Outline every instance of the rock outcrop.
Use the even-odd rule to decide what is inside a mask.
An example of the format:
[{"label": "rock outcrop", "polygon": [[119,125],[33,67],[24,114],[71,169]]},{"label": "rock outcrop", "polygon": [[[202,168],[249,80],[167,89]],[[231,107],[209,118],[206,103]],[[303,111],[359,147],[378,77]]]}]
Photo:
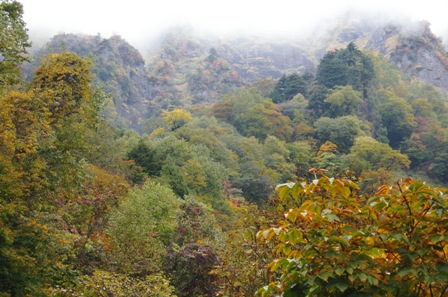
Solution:
[{"label": "rock outcrop", "polygon": [[[241,37],[228,39],[208,38],[195,36],[189,29],[177,29],[167,33],[160,41],[160,45],[144,59],[140,52],[118,35],[107,39],[100,36],[92,36],[65,34],[55,36],[36,56],[42,55],[51,51],[57,52],[67,50],[92,59],[97,82],[111,97],[106,108],[107,116],[112,117],[118,126],[129,127],[141,132],[147,118],[159,114],[160,110],[204,102],[212,103],[222,98],[224,94],[246,84],[264,78],[279,79],[282,75],[295,73],[302,74],[309,73],[314,74],[319,61],[328,51],[346,47],[347,43],[354,42],[358,48],[376,52],[386,57],[408,77],[415,77],[448,91],[448,56],[441,40],[431,33],[428,23],[424,22],[403,25],[389,22],[377,23],[360,19],[352,20],[343,19],[318,30],[312,39],[268,40],[252,37]],[[28,74],[34,65],[27,65]]]}]

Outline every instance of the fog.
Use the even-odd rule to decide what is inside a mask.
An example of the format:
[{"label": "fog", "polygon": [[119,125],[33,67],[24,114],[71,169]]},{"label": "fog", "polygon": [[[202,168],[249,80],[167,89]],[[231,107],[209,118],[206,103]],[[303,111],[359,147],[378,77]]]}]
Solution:
[{"label": "fog", "polygon": [[427,20],[431,25],[431,30],[440,37],[448,36],[448,24],[445,20],[446,11],[444,2],[431,0],[423,1],[402,1],[378,0],[374,1],[344,0],[340,1],[328,0],[295,1],[293,0],[259,1],[247,0],[208,1],[200,0],[152,0],[148,1],[130,0],[125,1],[109,0],[19,0],[24,6],[24,17],[32,41],[39,44],[47,41],[52,36],[59,33],[81,33],[108,37],[114,34],[120,35],[133,45],[142,50],[148,47],[151,42],[170,27],[185,25],[192,27],[198,33],[207,33],[216,35],[243,34],[270,36],[292,36],[309,35],[317,25],[324,25],[335,17],[349,11],[351,17],[370,15],[372,19],[415,20]]}]

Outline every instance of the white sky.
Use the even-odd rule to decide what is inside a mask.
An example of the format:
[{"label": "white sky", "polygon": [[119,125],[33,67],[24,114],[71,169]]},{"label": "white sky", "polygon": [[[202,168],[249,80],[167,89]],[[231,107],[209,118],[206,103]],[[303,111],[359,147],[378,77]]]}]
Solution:
[{"label": "white sky", "polygon": [[47,38],[58,33],[70,33],[101,34],[104,38],[117,33],[136,47],[143,47],[143,40],[149,40],[161,33],[168,27],[183,24],[192,25],[195,29],[209,31],[213,33],[298,34],[304,30],[320,22],[324,22],[327,17],[335,16],[349,9],[353,9],[357,11],[380,12],[385,15],[404,15],[416,20],[426,20],[430,22],[432,31],[439,36],[448,36],[448,20],[445,0],[412,1],[376,0],[231,0],[220,1],[208,0],[126,0],[17,0],[24,5],[24,18],[32,38]]}]

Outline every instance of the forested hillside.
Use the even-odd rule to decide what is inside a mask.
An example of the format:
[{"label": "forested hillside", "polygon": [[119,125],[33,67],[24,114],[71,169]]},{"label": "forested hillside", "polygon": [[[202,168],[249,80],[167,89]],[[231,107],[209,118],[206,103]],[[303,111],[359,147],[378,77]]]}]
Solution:
[{"label": "forested hillside", "polygon": [[308,40],[300,37],[287,39],[279,39],[247,36],[220,38],[195,34],[193,29],[184,27],[172,29],[163,34],[156,46],[152,46],[150,51],[141,53],[120,36],[104,38],[99,35],[94,36],[67,34],[56,35],[45,46],[34,53],[35,57],[33,63],[25,65],[25,75],[30,78],[41,57],[51,52],[70,51],[92,60],[96,83],[102,87],[109,97],[107,104],[108,118],[114,117],[116,127],[132,128],[140,133],[145,131],[148,119],[164,110],[168,110],[181,106],[191,106],[196,104],[213,103],[221,99],[223,95],[259,80],[270,79],[273,83],[284,75],[297,74],[301,75],[310,74],[314,75],[321,59],[327,52],[346,47],[351,41],[361,50],[366,50],[380,54],[399,69],[406,79],[417,78],[448,91],[448,70],[447,55],[442,42],[433,35],[426,22],[405,24],[386,22],[376,22],[366,19],[355,21],[343,18],[339,22],[326,24]]},{"label": "forested hillside", "polygon": [[316,37],[313,48],[304,48],[295,43],[253,42],[248,38],[226,42],[205,40],[183,30],[167,33],[157,50],[144,57],[120,36],[107,38],[67,34],[55,36],[34,61],[27,51],[30,47],[21,3],[14,1],[0,2],[0,278],[0,296],[254,296],[445,296],[448,292],[448,209],[448,100],[445,88],[446,52],[424,23],[420,30],[408,33],[395,26],[360,31],[360,24]]}]

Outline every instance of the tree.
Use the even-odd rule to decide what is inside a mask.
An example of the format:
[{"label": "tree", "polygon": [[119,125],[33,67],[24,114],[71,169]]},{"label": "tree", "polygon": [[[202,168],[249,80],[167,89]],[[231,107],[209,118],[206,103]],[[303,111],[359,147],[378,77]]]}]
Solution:
[{"label": "tree", "polygon": [[299,93],[299,94],[295,95],[290,101],[284,102],[277,105],[282,114],[288,116],[294,123],[301,122],[303,119],[306,112],[306,109],[308,105],[308,101],[303,95]]},{"label": "tree", "polygon": [[135,164],[143,168],[143,171],[148,175],[153,177],[159,175],[162,168],[163,160],[155,148],[151,144],[147,144],[141,140],[140,140],[138,144],[128,152],[127,157],[130,160],[134,160]]},{"label": "tree", "polygon": [[167,256],[166,267],[171,273],[173,279],[172,284],[177,288],[176,292],[178,296],[182,297],[191,296],[205,296],[209,297],[216,296],[218,291],[217,282],[217,276],[211,273],[218,261],[218,254],[209,246],[203,245],[196,243],[190,243],[180,248],[179,252],[170,251]]},{"label": "tree", "polygon": [[215,296],[218,290],[217,283],[218,277],[212,271],[218,263],[218,255],[216,250],[222,241],[222,233],[210,207],[198,202],[192,197],[188,197],[182,202],[176,216],[178,226],[174,235],[172,245],[168,250],[167,256],[164,263],[164,270],[170,277],[172,283],[176,288],[178,296]]},{"label": "tree", "polygon": [[224,182],[227,177],[227,170],[222,164],[213,160],[210,156],[207,150],[200,146],[193,146],[189,161],[188,159],[179,169],[185,183],[192,193],[203,196],[208,196],[213,197],[211,204],[216,208],[218,201],[220,201],[224,198],[222,194],[224,190]]},{"label": "tree", "polygon": [[101,270],[96,270],[90,275],[84,275],[78,279],[75,288],[58,288],[50,290],[48,296],[105,296],[128,297],[150,296],[161,297],[174,297],[174,288],[170,284],[169,279],[161,273],[152,274],[143,278],[138,278],[123,274],[113,273]]},{"label": "tree", "polygon": [[256,234],[260,229],[268,226],[278,214],[274,208],[258,208],[257,206],[235,198],[234,197],[231,201],[232,214],[234,214],[230,230],[226,232],[225,243],[219,251],[220,258],[218,266],[214,272],[220,277],[221,283],[221,288],[220,293],[224,296],[233,296],[237,297],[252,296],[260,287],[269,282],[269,278],[270,274],[268,265],[273,258],[272,246],[266,245],[262,238],[257,238]]},{"label": "tree", "polygon": [[80,272],[89,273],[107,262],[105,255],[105,251],[108,247],[105,231],[109,221],[109,216],[118,206],[128,194],[129,186],[127,182],[120,176],[110,174],[103,170],[91,165],[85,168],[90,177],[83,182],[82,187],[77,195],[64,208],[64,219],[69,228],[75,232],[78,236],[72,249],[75,254],[75,266]]},{"label": "tree", "polygon": [[39,293],[43,287],[52,285],[68,276],[68,271],[74,267],[72,262],[74,242],[77,236],[70,232],[66,219],[70,216],[65,212],[77,196],[79,187],[85,179],[84,162],[89,145],[84,132],[95,127],[97,111],[95,95],[90,83],[90,72],[88,68],[88,62],[72,54],[64,53],[59,55],[50,55],[39,67],[28,91],[20,92],[11,92],[1,98],[0,111],[2,117],[0,153],[0,188],[2,192],[1,207],[4,214],[0,218],[0,233],[2,237],[0,252],[4,257],[4,268],[0,273],[2,286],[1,291],[16,295],[25,295],[34,291]]},{"label": "tree", "polygon": [[295,95],[300,94],[306,96],[308,92],[308,82],[306,76],[300,76],[297,74],[292,74],[287,76],[283,75],[277,83],[273,91],[270,96],[274,103],[279,103],[291,100]]},{"label": "tree", "polygon": [[278,138],[284,140],[289,140],[293,133],[293,129],[291,128],[289,118],[283,115],[275,109],[274,103],[265,100],[263,103],[255,105],[244,113],[235,118],[235,125],[239,132],[246,136],[254,136],[259,139],[263,140],[269,135],[274,135]]},{"label": "tree", "polygon": [[325,175],[317,179],[318,170],[313,170],[316,177],[312,182],[300,182],[281,185],[277,188],[279,202],[284,206],[284,211],[276,226],[259,231],[258,237],[275,244],[273,251],[278,255],[270,264],[271,271],[279,275],[275,280],[258,291],[263,297],[277,291],[286,296],[444,296],[448,289],[448,259],[446,255],[448,241],[442,234],[447,227],[448,209],[448,190],[441,188],[434,188],[410,179],[399,180],[395,185],[384,185],[372,196],[360,195],[358,185],[350,180],[330,178]]},{"label": "tree", "polygon": [[162,111],[162,116],[170,130],[173,131],[181,127],[192,120],[192,116],[191,115],[188,111],[180,109],[175,109],[171,111]]},{"label": "tree", "polygon": [[332,93],[323,101],[329,105],[327,114],[331,117],[335,118],[340,116],[353,115],[359,110],[359,105],[363,102],[361,93],[353,89],[352,86],[336,86]]},{"label": "tree", "polygon": [[224,96],[224,100],[228,100],[233,102],[233,107],[234,118],[236,118],[244,115],[248,110],[256,105],[260,104],[267,100],[267,98],[263,97],[258,90],[254,86],[249,88],[240,88],[235,91]]},{"label": "tree", "polygon": [[344,116],[333,119],[325,117],[319,118],[314,124],[315,129],[316,137],[322,144],[327,141],[329,141],[337,145],[338,149],[341,153],[347,153],[353,144],[356,137],[365,135],[367,129],[366,128],[364,123],[355,116]]},{"label": "tree", "polygon": [[362,93],[363,98],[367,98],[367,90],[374,77],[374,69],[372,61],[369,56],[368,56],[357,49],[355,44],[351,42],[347,46],[346,48],[327,53],[321,60],[317,70],[316,79],[317,83],[328,88],[333,88],[336,86],[342,86],[351,85],[356,90]]},{"label": "tree", "polygon": [[217,50],[215,48],[211,48],[209,51],[209,53],[207,57],[207,62],[211,64],[212,63],[218,59],[219,57]]},{"label": "tree", "polygon": [[86,59],[81,58],[74,53],[66,52],[59,54],[50,54],[44,59],[36,70],[31,86],[41,101],[41,108],[47,112],[52,126],[58,124],[65,118],[74,114],[81,114],[85,117],[87,121],[91,121],[92,112],[95,117],[98,109],[93,90],[92,85],[90,84],[92,76],[91,71],[91,63]]},{"label": "tree", "polygon": [[448,131],[445,129],[434,123],[429,125],[423,124],[403,143],[404,151],[409,157],[412,162],[411,166],[414,170],[418,170],[439,181],[446,182],[448,179],[448,163],[446,157],[448,154]]},{"label": "tree", "polygon": [[264,157],[268,170],[266,174],[270,175],[272,180],[279,182],[285,180],[294,180],[296,172],[296,167],[294,163],[290,162],[290,152],[287,147],[286,142],[280,140],[274,136],[268,136],[264,143],[264,147],[266,154]]},{"label": "tree", "polygon": [[320,62],[317,70],[316,79],[317,83],[328,88],[332,88],[337,85],[344,86],[348,84],[348,79],[347,74],[348,70],[348,66],[339,56],[337,51],[326,53]]},{"label": "tree", "polygon": [[106,231],[109,239],[110,247],[108,253],[110,261],[114,263],[115,269],[123,273],[144,276],[161,270],[162,266],[162,262],[166,252],[166,247],[177,226],[176,217],[176,212],[179,208],[180,202],[171,189],[156,183],[148,179],[141,188],[134,187],[129,193],[128,198],[121,202],[117,209],[111,213],[109,226]]},{"label": "tree", "polygon": [[331,141],[327,141],[321,145],[317,154],[318,157],[323,154],[328,153],[339,153],[337,149],[337,145],[331,142]]},{"label": "tree", "polygon": [[[399,151],[393,149],[385,143],[379,142],[372,138],[367,136],[356,137],[354,144],[351,148],[348,157],[351,161],[351,165],[358,169],[367,170],[377,170],[381,168],[388,170],[405,169],[409,168],[410,164],[408,156],[400,153]],[[362,165],[365,165],[364,169]]]},{"label": "tree", "polygon": [[234,187],[242,190],[243,197],[250,202],[254,202],[258,204],[262,204],[268,200],[269,194],[272,190],[274,183],[264,171],[265,167],[260,167],[255,161],[251,160],[245,160],[240,164],[242,176],[233,182]]},{"label": "tree", "polygon": [[268,153],[263,150],[265,149],[261,143],[254,137],[246,138],[242,138],[240,137],[235,145],[236,146],[231,148],[237,153],[239,160],[240,174],[233,178],[231,180],[233,187],[242,191],[242,195],[247,201],[261,203],[266,201],[271,191],[274,184],[278,182],[277,180],[271,180],[269,175],[265,174],[267,169],[263,155]]},{"label": "tree", "polygon": [[28,54],[27,50],[31,45],[28,39],[26,25],[22,18],[23,14],[23,8],[22,4],[16,1],[11,1],[7,0],[0,3],[0,92],[6,86],[18,83],[20,80],[20,65],[24,62],[28,60],[27,54]]},{"label": "tree", "polygon": [[227,121],[225,122],[231,123],[233,122],[234,112],[234,105],[233,101],[227,100],[221,100],[223,101],[218,101],[213,104],[211,108],[211,112],[214,117],[220,120]]},{"label": "tree", "polygon": [[309,142],[302,141],[298,142],[289,143],[287,146],[290,153],[289,160],[295,165],[296,169],[296,176],[304,176],[308,173],[308,169],[312,167],[311,165],[313,161],[314,155],[315,154]]},{"label": "tree", "polygon": [[319,118],[326,114],[329,108],[329,104],[325,102],[325,100],[331,92],[331,90],[325,87],[320,85],[316,85],[311,88],[310,92],[310,96],[307,108],[310,112],[312,117],[317,120]]},{"label": "tree", "polygon": [[387,130],[387,136],[390,142],[391,148],[398,148],[401,142],[407,139],[411,134],[415,125],[414,117],[410,106],[406,101],[406,100],[397,96],[392,92],[384,90],[377,91],[378,109],[382,123]]}]

